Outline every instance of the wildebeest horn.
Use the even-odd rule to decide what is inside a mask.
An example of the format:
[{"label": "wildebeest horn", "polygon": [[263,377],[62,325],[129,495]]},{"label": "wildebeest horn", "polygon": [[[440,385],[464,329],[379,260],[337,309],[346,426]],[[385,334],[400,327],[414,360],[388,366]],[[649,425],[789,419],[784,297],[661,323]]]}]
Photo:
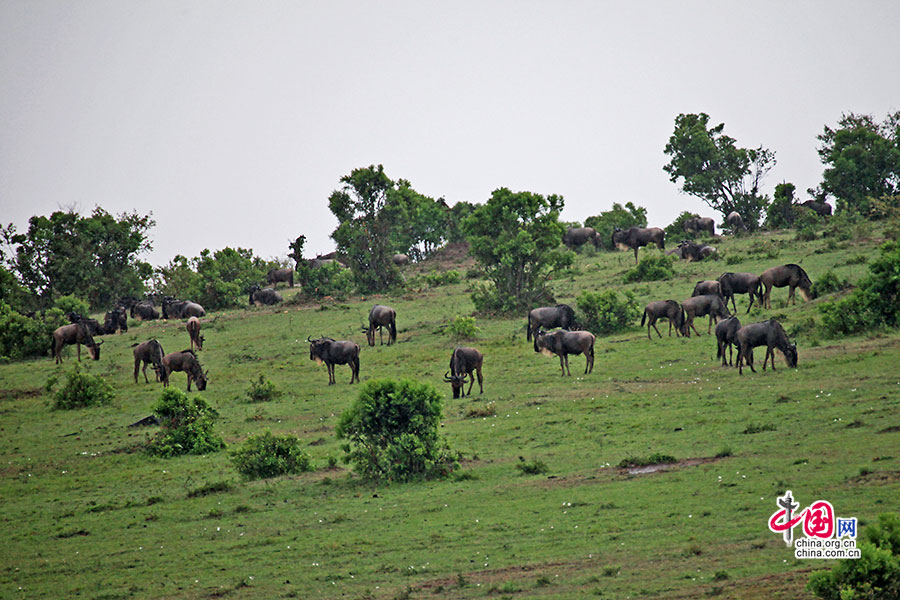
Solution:
[{"label": "wildebeest horn", "polygon": [[309,335],[307,338],[307,340],[310,344],[311,343],[313,342],[310,337]]},{"label": "wildebeest horn", "polygon": [[105,342],[102,340],[95,342],[95,346],[98,346]]},{"label": "wildebeest horn", "polygon": [[450,372],[449,370],[445,373],[444,378],[444,380],[451,383],[452,379],[450,376]]}]

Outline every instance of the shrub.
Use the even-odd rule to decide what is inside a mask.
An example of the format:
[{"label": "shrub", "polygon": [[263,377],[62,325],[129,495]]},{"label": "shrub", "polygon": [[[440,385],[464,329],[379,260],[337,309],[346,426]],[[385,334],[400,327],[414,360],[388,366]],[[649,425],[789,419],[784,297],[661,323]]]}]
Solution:
[{"label": "shrub", "polygon": [[643,257],[636,267],[626,272],[624,279],[625,283],[643,281],[654,281],[670,279],[674,276],[673,260],[669,256],[663,255],[652,255]]},{"label": "shrub", "polygon": [[821,225],[821,217],[813,211],[808,209],[802,209],[795,219],[794,226],[797,230],[796,237],[797,241],[811,241],[817,239],[816,231]]},{"label": "shrub", "polygon": [[619,468],[626,468],[641,467],[662,464],[669,464],[677,462],[676,458],[670,455],[666,455],[661,453],[655,453],[647,457],[628,457],[619,462]]},{"label": "shrub", "polygon": [[317,268],[310,267],[304,260],[297,268],[298,281],[301,287],[301,292],[289,300],[287,304],[296,304],[301,303],[311,298],[322,298],[328,296],[338,299],[344,299],[355,291],[355,286],[352,271],[338,263],[330,263]]},{"label": "shrub", "polygon": [[841,241],[853,239],[855,226],[861,221],[861,217],[855,212],[843,210],[829,218],[823,232],[823,237]]},{"label": "shrub", "polygon": [[428,285],[432,287],[436,287],[444,285],[460,283],[461,279],[461,274],[455,270],[448,270],[450,271],[443,272],[435,271],[424,275],[425,280]]},{"label": "shrub", "polygon": [[[106,404],[110,402],[115,396],[112,386],[101,377],[82,371],[80,365],[76,364],[67,376],[64,384],[54,394],[55,401],[53,407],[57,409],[73,409]],[[53,376],[46,383],[46,389],[49,393],[56,386],[57,377]]]},{"label": "shrub", "polygon": [[610,290],[601,292],[595,292],[585,291],[580,294],[576,301],[581,317],[581,323],[584,329],[596,334],[610,334],[624,330],[641,315],[634,294],[630,291],[626,291],[623,299],[617,292]]},{"label": "shrub", "polygon": [[220,435],[214,431],[213,424],[219,414],[200,397],[189,398],[180,390],[171,387],[164,390],[154,410],[160,422],[161,430],[149,443],[148,452],[156,456],[170,457],[188,454],[204,454],[217,451],[224,448],[225,444]]},{"label": "shrub", "polygon": [[52,341],[51,335],[56,328],[68,322],[60,309],[54,308],[46,311],[42,317],[31,318],[13,310],[11,306],[0,300],[0,359],[19,360],[30,357],[46,356],[51,347]]},{"label": "shrub", "polygon": [[73,295],[65,295],[58,298],[54,301],[54,308],[60,309],[64,315],[70,312],[74,312],[85,317],[89,315],[90,308],[88,302]]},{"label": "shrub", "polygon": [[445,476],[458,467],[458,455],[450,450],[438,431],[442,414],[442,397],[431,385],[406,379],[399,380],[382,379],[367,382],[354,403],[341,415],[336,431],[338,438],[349,440],[343,447],[347,462],[353,463],[356,471],[365,478],[404,481]]},{"label": "shrub", "polygon": [[821,274],[813,284],[811,290],[811,294],[814,299],[823,295],[840,291],[850,287],[850,281],[846,278],[842,278],[829,269]]},{"label": "shrub", "polygon": [[271,381],[266,379],[264,375],[260,374],[258,380],[252,381],[246,393],[246,397],[249,402],[262,402],[274,400],[282,394]]},{"label": "shrub", "polygon": [[535,459],[531,461],[527,461],[522,457],[520,455],[519,460],[515,467],[520,471],[522,475],[535,475],[547,473],[549,469],[545,463],[539,459]]},{"label": "shrub", "polygon": [[240,448],[231,452],[231,459],[237,470],[247,479],[261,479],[274,477],[282,475],[304,472],[312,470],[310,458],[301,448],[299,438],[292,435],[275,435],[267,430],[260,434],[251,435]]},{"label": "shrub", "polygon": [[472,340],[480,333],[480,329],[476,325],[476,321],[475,317],[457,316],[450,323],[447,329],[451,336],[457,341],[466,340]]}]

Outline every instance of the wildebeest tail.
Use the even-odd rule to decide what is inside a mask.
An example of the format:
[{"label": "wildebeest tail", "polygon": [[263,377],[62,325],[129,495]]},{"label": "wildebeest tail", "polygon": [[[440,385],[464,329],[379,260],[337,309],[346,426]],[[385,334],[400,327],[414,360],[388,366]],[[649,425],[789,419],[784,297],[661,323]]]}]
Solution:
[{"label": "wildebeest tail", "polygon": [[396,341],[397,334],[396,327],[396,317],[392,316],[390,323],[390,338],[392,342]]},{"label": "wildebeest tail", "polygon": [[532,337],[531,316],[530,311],[527,317],[527,329],[526,338],[529,342],[530,341]]},{"label": "wildebeest tail", "polygon": [[646,307],[643,313],[641,322],[640,324],[642,328],[645,324],[647,317],[647,310]]}]

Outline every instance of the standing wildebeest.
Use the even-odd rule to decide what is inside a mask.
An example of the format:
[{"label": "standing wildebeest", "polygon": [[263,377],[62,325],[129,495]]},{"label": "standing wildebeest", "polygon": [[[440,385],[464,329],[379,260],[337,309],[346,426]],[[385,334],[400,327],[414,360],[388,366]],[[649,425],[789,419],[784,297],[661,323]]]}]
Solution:
[{"label": "standing wildebeest", "polygon": [[53,341],[53,355],[55,356],[57,365],[62,362],[61,351],[63,346],[69,344],[75,344],[77,349],[77,358],[80,363],[80,347],[82,343],[87,347],[90,355],[95,360],[99,360],[100,356],[100,346],[103,342],[95,342],[88,327],[83,321],[80,321],[69,325],[65,325],[58,328],[52,333]]},{"label": "standing wildebeest", "polygon": [[765,308],[771,308],[770,297],[772,287],[782,287],[789,286],[789,292],[788,299],[791,303],[795,303],[795,288],[799,288],[805,300],[809,300],[812,283],[805,271],[799,265],[793,264],[787,264],[768,269],[760,275],[760,284],[765,287],[762,300]]},{"label": "standing wildebeest", "polygon": [[169,375],[174,371],[182,371],[186,373],[187,377],[187,391],[190,391],[192,381],[196,382],[198,391],[203,391],[207,388],[208,375],[208,371],[203,371],[197,358],[192,350],[184,350],[165,355],[162,360],[163,368],[163,373],[162,378],[164,386],[167,387],[169,382]]},{"label": "standing wildebeest", "polygon": [[401,266],[408,265],[410,261],[409,256],[406,254],[399,253],[393,255],[391,260],[393,264],[397,266]]},{"label": "standing wildebeest", "polygon": [[204,337],[200,335],[201,323],[197,317],[190,317],[186,323],[186,328],[190,338],[191,346],[191,350],[193,351],[195,344],[198,350],[203,350],[203,345]]},{"label": "standing wildebeest", "polygon": [[107,312],[102,330],[102,334],[113,334],[120,330],[123,332],[127,332],[127,315],[125,307],[118,307]]},{"label": "standing wildebeest", "polygon": [[135,345],[133,350],[134,358],[134,380],[137,385],[138,381],[138,373],[142,362],[143,364],[142,371],[144,375],[146,383],[150,383],[145,372],[148,364],[152,365],[153,370],[156,372],[157,380],[162,381],[167,374],[163,366],[164,351],[159,341],[155,339],[154,339]]},{"label": "standing wildebeest", "polygon": [[570,331],[558,330],[550,332],[539,330],[534,336],[534,352],[552,353],[560,357],[560,363],[563,377],[567,372],[571,375],[568,363],[568,355],[584,354],[586,358],[586,365],[585,374],[592,372],[594,361],[594,347],[595,337],[592,333],[585,331]]},{"label": "standing wildebeest", "polygon": [[378,329],[380,343],[383,344],[383,327],[389,327],[389,346],[396,341],[396,312],[390,307],[376,304],[371,309],[369,315],[369,325],[366,331],[366,335],[369,346],[375,346],[375,330]]},{"label": "standing wildebeest", "polygon": [[739,373],[742,374],[742,366],[745,361],[754,373],[753,363],[753,347],[765,345],[767,349],[762,368],[765,372],[766,362],[770,356],[773,372],[775,368],[774,357],[774,348],[778,348],[783,354],[787,365],[792,368],[796,368],[798,361],[797,345],[790,342],[785,331],[779,322],[774,319],[748,325],[740,328],[736,334],[739,351],[738,356]]},{"label": "standing wildebeest", "polygon": [[467,394],[463,389],[467,374],[470,379],[470,386],[468,392],[470,394],[475,381],[473,371],[477,371],[477,378],[479,383],[480,393],[483,393],[483,381],[482,372],[483,356],[478,350],[468,347],[457,347],[453,352],[450,363],[450,369],[444,376],[445,381],[451,383],[454,398],[459,398],[461,391],[464,398]]},{"label": "standing wildebeest", "polygon": [[721,284],[715,280],[697,281],[692,293],[692,297],[697,296],[711,294],[723,295],[722,293]]},{"label": "standing wildebeest", "polygon": [[664,240],[665,234],[664,230],[659,228],[648,228],[632,227],[623,231],[617,227],[613,230],[612,239],[613,245],[621,247],[633,249],[636,263],[638,262],[638,248],[652,243],[657,245],[658,249],[665,250]]},{"label": "standing wildebeest", "polygon": [[249,304],[258,306],[265,305],[273,305],[283,302],[283,298],[274,288],[268,288],[260,289],[258,285],[255,285],[250,288],[249,295]]},{"label": "standing wildebeest", "polygon": [[731,211],[726,217],[725,221],[732,231],[732,233],[736,233],[738,231],[747,231],[747,228],[740,214],[735,211]]},{"label": "standing wildebeest", "polygon": [[[741,324],[737,316],[732,316],[721,321],[716,324],[715,333],[717,340],[717,358],[722,358],[722,366],[729,366],[732,364],[733,352],[733,346],[737,346],[737,331],[741,328]],[[728,352],[728,359],[726,364],[725,350],[727,346]]]},{"label": "standing wildebeest", "polygon": [[273,288],[277,288],[277,283],[282,282],[290,283],[289,284],[292,289],[294,284],[293,275],[294,272],[292,268],[288,267],[286,268],[269,270],[267,274],[267,283],[273,285]]},{"label": "standing wildebeest", "polygon": [[799,205],[810,209],[816,212],[820,216],[827,217],[832,215],[832,207],[827,203],[814,200],[809,200],[799,204]]},{"label": "standing wildebeest", "polygon": [[713,323],[725,318],[731,316],[726,307],[722,296],[717,294],[708,294],[706,295],[692,297],[682,303],[682,308],[685,313],[685,320],[683,326],[683,333],[686,337],[690,337],[690,329],[693,328],[696,334],[700,335],[693,323],[695,317],[709,315],[708,335],[710,333]]},{"label": "standing wildebeest", "polygon": [[736,307],[734,296],[739,293],[747,293],[751,299],[747,310],[748,314],[753,303],[754,294],[762,304],[762,294],[760,280],[759,276],[752,273],[737,273],[725,272],[716,280],[720,283],[721,289],[721,293],[726,301],[731,300],[735,313]]},{"label": "standing wildebeest", "polygon": [[715,223],[713,219],[708,217],[693,217],[683,222],[683,228],[686,233],[696,234],[705,231],[711,236],[715,236]]},{"label": "standing wildebeest", "polygon": [[131,307],[130,312],[132,318],[139,318],[142,320],[155,320],[160,318],[160,313],[155,308],[151,301],[142,301],[135,304]]},{"label": "standing wildebeest", "polygon": [[532,335],[540,329],[545,328],[549,329],[558,327],[563,329],[570,330],[576,326],[576,322],[574,310],[568,305],[564,304],[559,304],[553,307],[542,307],[531,310],[528,315],[527,330],[526,339],[531,341]]},{"label": "standing wildebeest", "polygon": [[359,382],[359,373],[360,365],[359,356],[360,348],[358,344],[350,341],[336,341],[330,338],[322,337],[314,341],[308,336],[307,340],[310,344],[310,360],[314,360],[320,363],[324,362],[327,366],[329,378],[329,385],[335,384],[334,364],[348,364],[351,369],[351,385],[354,381]]},{"label": "standing wildebeest", "polygon": [[662,337],[655,324],[658,319],[665,318],[669,321],[669,336],[671,336],[673,325],[675,326],[676,334],[681,336],[685,317],[684,312],[680,305],[674,300],[664,300],[662,301],[655,301],[646,305],[641,322],[642,328],[647,322],[648,339],[652,339],[650,332],[651,325],[657,333],[659,337]]},{"label": "standing wildebeest", "polygon": [[599,245],[600,241],[598,232],[594,229],[590,227],[585,227],[575,228],[569,227],[563,237],[562,241],[568,248],[573,249],[579,247],[590,241],[596,249]]}]

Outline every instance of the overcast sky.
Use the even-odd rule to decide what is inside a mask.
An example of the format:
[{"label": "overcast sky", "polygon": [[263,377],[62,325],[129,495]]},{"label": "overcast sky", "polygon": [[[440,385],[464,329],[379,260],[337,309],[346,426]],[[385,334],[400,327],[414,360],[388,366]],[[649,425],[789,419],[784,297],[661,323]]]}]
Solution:
[{"label": "overcast sky", "polygon": [[28,217],[73,206],[86,215],[97,205],[115,214],[133,210],[154,215],[152,264],[165,264],[177,253],[192,257],[205,248],[244,247],[266,258],[286,255],[289,241],[304,233],[309,251],[324,253],[334,249],[329,235],[336,225],[326,199],[352,169],[382,163],[391,179],[407,178],[420,193],[449,201],[484,202],[497,187],[565,196],[564,220],[581,220],[627,200],[648,208],[650,225],[666,226],[682,209],[720,218],[667,179],[663,150],[679,113],[705,112],[743,147],[767,146],[779,161],[763,185],[768,195],[781,180],[793,182],[801,194],[821,181],[816,135],[846,112],[870,113],[880,120],[900,107],[900,1],[733,2],[469,1],[440,2],[260,1],[0,0],[0,220],[26,230]]}]

